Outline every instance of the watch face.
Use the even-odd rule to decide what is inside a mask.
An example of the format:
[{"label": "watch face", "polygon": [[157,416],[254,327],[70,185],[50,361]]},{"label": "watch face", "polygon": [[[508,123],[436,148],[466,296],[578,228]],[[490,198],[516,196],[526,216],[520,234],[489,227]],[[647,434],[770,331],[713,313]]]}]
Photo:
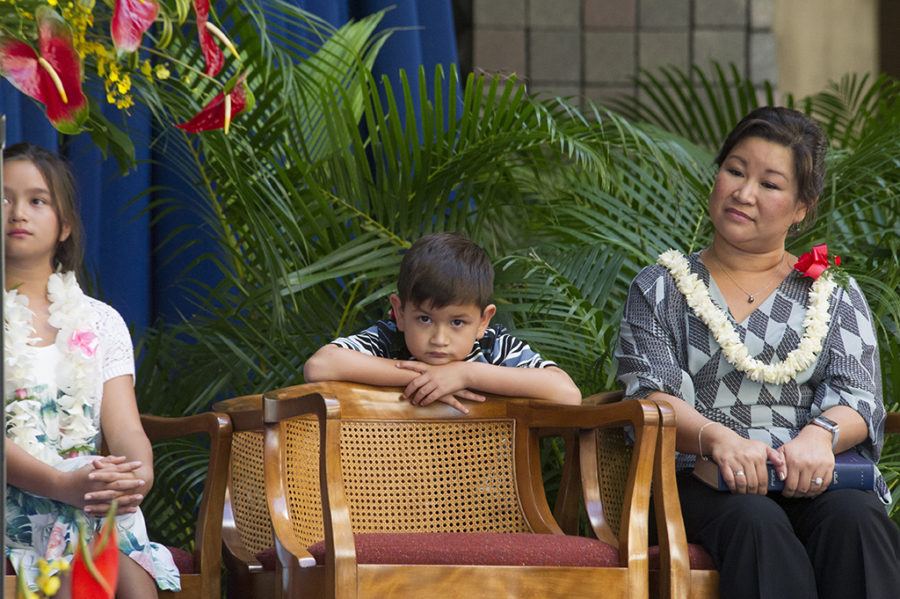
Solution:
[{"label": "watch face", "polygon": [[832,431],[838,427],[837,423],[828,418],[824,416],[819,416],[813,420],[817,424]]}]

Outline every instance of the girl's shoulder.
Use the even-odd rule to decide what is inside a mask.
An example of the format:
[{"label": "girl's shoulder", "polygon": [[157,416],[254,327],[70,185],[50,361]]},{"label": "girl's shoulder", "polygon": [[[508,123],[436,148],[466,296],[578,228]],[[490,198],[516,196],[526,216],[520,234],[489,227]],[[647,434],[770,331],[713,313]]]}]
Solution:
[{"label": "girl's shoulder", "polygon": [[119,312],[109,304],[95,298],[85,295],[86,302],[92,314],[94,327],[100,336],[114,334],[121,335],[124,331],[124,334],[128,335],[128,328],[123,318]]}]

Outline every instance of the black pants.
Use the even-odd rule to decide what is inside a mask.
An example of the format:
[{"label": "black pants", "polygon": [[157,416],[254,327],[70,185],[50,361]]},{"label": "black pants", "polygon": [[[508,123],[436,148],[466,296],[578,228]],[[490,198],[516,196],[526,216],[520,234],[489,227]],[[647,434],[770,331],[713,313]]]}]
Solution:
[{"label": "black pants", "polygon": [[779,495],[736,495],[711,489],[688,473],[678,473],[678,485],[688,541],[702,545],[712,555],[720,574],[720,596],[724,599],[759,598],[786,599],[850,599],[854,598],[895,599],[900,596],[900,530],[887,516],[884,506],[874,493],[848,489],[825,492],[815,499],[789,499]]}]

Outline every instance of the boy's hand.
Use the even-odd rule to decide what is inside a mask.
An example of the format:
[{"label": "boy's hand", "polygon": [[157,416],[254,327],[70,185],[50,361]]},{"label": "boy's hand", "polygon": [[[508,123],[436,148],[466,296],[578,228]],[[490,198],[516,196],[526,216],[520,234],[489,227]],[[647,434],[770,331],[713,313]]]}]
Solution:
[{"label": "boy's hand", "polygon": [[420,374],[407,385],[404,391],[404,396],[414,405],[425,406],[437,401],[441,401],[465,413],[469,412],[459,402],[459,400],[477,401],[485,401],[484,397],[472,392],[467,389],[468,381],[466,374],[466,362],[454,362],[442,365],[431,365],[417,361],[398,361],[396,367],[413,371]]},{"label": "boy's hand", "polygon": [[[437,398],[435,401],[445,403],[465,414],[469,414],[469,410],[458,400],[464,400],[480,402],[485,402],[485,397],[474,393],[468,390],[463,390],[452,394]],[[424,402],[417,405],[427,405]]]}]

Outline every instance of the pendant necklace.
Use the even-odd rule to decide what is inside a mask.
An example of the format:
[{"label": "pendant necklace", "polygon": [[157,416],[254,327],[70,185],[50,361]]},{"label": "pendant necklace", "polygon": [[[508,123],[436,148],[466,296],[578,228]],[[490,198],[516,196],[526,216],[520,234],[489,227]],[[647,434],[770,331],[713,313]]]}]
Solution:
[{"label": "pendant necklace", "polygon": [[[727,269],[716,256],[715,256],[708,250],[703,254],[710,256],[716,262],[723,272],[735,286],[747,296],[747,303],[751,304],[755,302],[757,295],[769,289],[769,285],[758,292],[754,293],[749,292],[740,285],[732,276]],[[782,255],[781,259],[776,267],[779,268],[783,265],[786,254],[786,250]]]}]

